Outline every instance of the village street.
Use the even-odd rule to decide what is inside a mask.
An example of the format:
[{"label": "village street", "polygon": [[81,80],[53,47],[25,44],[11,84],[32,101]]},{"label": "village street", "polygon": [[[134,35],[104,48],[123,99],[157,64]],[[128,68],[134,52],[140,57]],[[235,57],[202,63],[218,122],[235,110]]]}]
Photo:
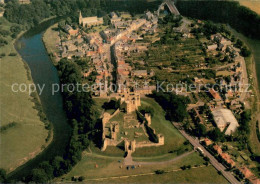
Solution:
[{"label": "village street", "polygon": [[173,123],[173,124],[186,139],[196,148],[200,147],[203,151],[205,156],[207,156],[209,158],[211,163],[217,170],[221,172],[224,177],[231,183],[233,184],[237,184],[241,183],[230,173],[232,172],[226,171],[226,168],[220,163],[200,144],[198,139],[195,139],[189,135],[183,130],[180,129],[180,125],[177,123]]}]

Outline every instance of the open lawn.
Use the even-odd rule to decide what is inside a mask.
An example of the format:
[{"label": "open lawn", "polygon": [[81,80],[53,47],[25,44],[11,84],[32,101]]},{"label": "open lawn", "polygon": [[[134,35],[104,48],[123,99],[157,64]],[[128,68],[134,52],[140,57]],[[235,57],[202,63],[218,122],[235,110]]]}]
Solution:
[{"label": "open lawn", "polygon": [[101,115],[103,111],[102,105],[103,106],[104,103],[109,101],[109,99],[107,98],[93,98],[95,104],[94,107]]},{"label": "open lawn", "polygon": [[[0,99],[0,117],[1,127],[9,124],[15,121],[15,126],[13,126],[4,131],[0,132],[1,141],[0,146],[0,168],[4,168],[9,172],[27,161],[41,151],[45,142],[48,132],[44,127],[44,123],[40,121],[37,110],[33,108],[35,104],[31,101],[32,97],[26,92],[13,92],[11,86],[15,83],[19,84],[23,83],[27,85],[33,83],[30,77],[30,73],[27,65],[25,65],[16,51],[13,46],[13,42],[10,37],[7,37],[9,44],[0,48],[0,54],[4,53],[7,55],[0,59]],[[1,26],[4,29],[8,29],[12,25],[3,18],[0,18]],[[7,56],[11,53],[16,53],[18,56]]]},{"label": "open lawn", "polygon": [[152,107],[154,110],[154,115],[152,119],[152,122],[151,127],[155,129],[156,133],[156,134],[161,133],[165,138],[165,144],[156,148],[154,147],[138,148],[133,154],[134,157],[139,157],[156,156],[160,155],[167,154],[170,152],[180,152],[178,153],[184,152],[191,149],[189,148],[192,148],[188,145],[186,146],[182,144],[185,142],[185,138],[179,133],[171,123],[170,121],[165,120],[165,113],[161,107],[154,99],[150,98],[141,98],[142,102],[141,102],[143,105]]},{"label": "open lawn", "polygon": [[[133,169],[127,170],[123,164],[123,159],[115,157],[108,157],[84,152],[84,155],[81,161],[73,168],[71,172],[61,178],[57,180],[65,182],[71,181],[72,176],[76,178],[80,176],[85,177],[85,182],[91,182],[116,183],[120,182],[125,183],[149,183],[154,182],[158,183],[173,182],[186,183],[184,182],[197,183],[228,183],[222,176],[218,175],[216,170],[211,166],[207,167],[203,165],[204,161],[196,152],[189,155],[179,160],[173,162],[161,164],[149,165],[142,165]],[[179,170],[182,165],[201,166],[201,168],[195,168],[190,170],[182,171],[178,171],[170,172],[174,170]],[[170,173],[160,175],[156,175],[153,173],[157,170],[163,170]],[[100,178],[108,178],[104,180],[90,180],[93,179],[97,179]],[[119,179],[113,179],[110,177],[123,177]],[[127,177],[132,175],[136,175],[136,177]],[[161,178],[159,180],[155,179],[159,177]]]}]

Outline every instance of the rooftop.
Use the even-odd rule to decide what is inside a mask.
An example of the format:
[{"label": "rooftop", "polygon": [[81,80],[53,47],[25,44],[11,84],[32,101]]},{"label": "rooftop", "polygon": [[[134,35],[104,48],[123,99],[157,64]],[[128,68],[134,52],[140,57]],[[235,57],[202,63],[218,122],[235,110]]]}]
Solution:
[{"label": "rooftop", "polygon": [[228,127],[225,132],[226,135],[231,135],[236,130],[239,125],[236,119],[231,111],[232,110],[226,109],[217,109],[212,112],[214,117],[214,119],[217,125],[220,129],[222,132],[224,129],[220,127],[224,126],[228,126]]}]

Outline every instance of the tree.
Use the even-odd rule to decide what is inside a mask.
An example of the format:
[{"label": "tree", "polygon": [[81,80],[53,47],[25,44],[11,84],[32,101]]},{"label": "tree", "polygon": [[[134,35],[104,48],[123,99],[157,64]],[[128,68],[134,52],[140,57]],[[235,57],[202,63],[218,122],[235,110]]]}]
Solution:
[{"label": "tree", "polygon": [[213,129],[213,130],[209,132],[209,137],[213,140],[217,142],[225,140],[224,139],[224,134],[218,129],[220,128],[217,128]]},{"label": "tree", "polygon": [[45,169],[41,169],[37,168],[38,169],[33,169],[32,172],[32,179],[31,177],[32,181],[33,181],[37,183],[46,183],[48,181],[48,177],[44,170]]},{"label": "tree", "polygon": [[6,180],[6,171],[4,169],[0,168],[0,183],[4,183]]},{"label": "tree", "polygon": [[84,176],[80,176],[78,179],[78,181],[81,181],[79,182],[84,181],[85,177]]},{"label": "tree", "polygon": [[201,124],[198,124],[197,129],[197,133],[199,137],[203,137],[206,136],[207,132],[205,125]]},{"label": "tree", "polygon": [[58,25],[59,29],[63,30],[66,24],[66,22],[67,21],[63,20],[59,22]]},{"label": "tree", "polygon": [[237,39],[235,46],[239,48],[241,48],[243,46],[243,42],[239,39]]},{"label": "tree", "polygon": [[188,112],[186,110],[188,102],[189,104],[189,99],[186,97],[185,97],[171,93],[167,93],[159,92],[154,91],[152,96],[154,97],[156,101],[160,104],[165,111],[166,113],[166,118],[170,120],[170,121],[181,122],[188,116]]},{"label": "tree", "polygon": [[53,173],[54,169],[53,168],[49,163],[48,161],[43,161],[43,162],[39,164],[39,168],[43,169],[45,172],[48,179],[49,180],[51,180],[53,177]]},{"label": "tree", "polygon": [[52,164],[51,164],[54,170],[53,175],[54,173],[54,177],[57,177],[62,175],[63,173],[64,175],[65,163],[65,162],[63,158],[59,156],[56,156],[52,162]]},{"label": "tree", "polygon": [[251,55],[251,51],[245,46],[241,48],[241,54],[243,57],[247,57]]}]

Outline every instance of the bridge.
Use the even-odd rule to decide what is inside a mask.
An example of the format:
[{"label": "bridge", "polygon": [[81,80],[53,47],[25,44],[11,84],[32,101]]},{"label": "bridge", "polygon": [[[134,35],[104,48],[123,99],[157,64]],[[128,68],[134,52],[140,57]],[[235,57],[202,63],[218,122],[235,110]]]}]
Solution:
[{"label": "bridge", "polygon": [[178,10],[175,5],[173,0],[165,0],[159,7],[157,11],[157,13],[158,17],[160,13],[160,9],[161,11],[164,7],[166,5],[172,14],[176,15],[180,15],[179,11]]}]

